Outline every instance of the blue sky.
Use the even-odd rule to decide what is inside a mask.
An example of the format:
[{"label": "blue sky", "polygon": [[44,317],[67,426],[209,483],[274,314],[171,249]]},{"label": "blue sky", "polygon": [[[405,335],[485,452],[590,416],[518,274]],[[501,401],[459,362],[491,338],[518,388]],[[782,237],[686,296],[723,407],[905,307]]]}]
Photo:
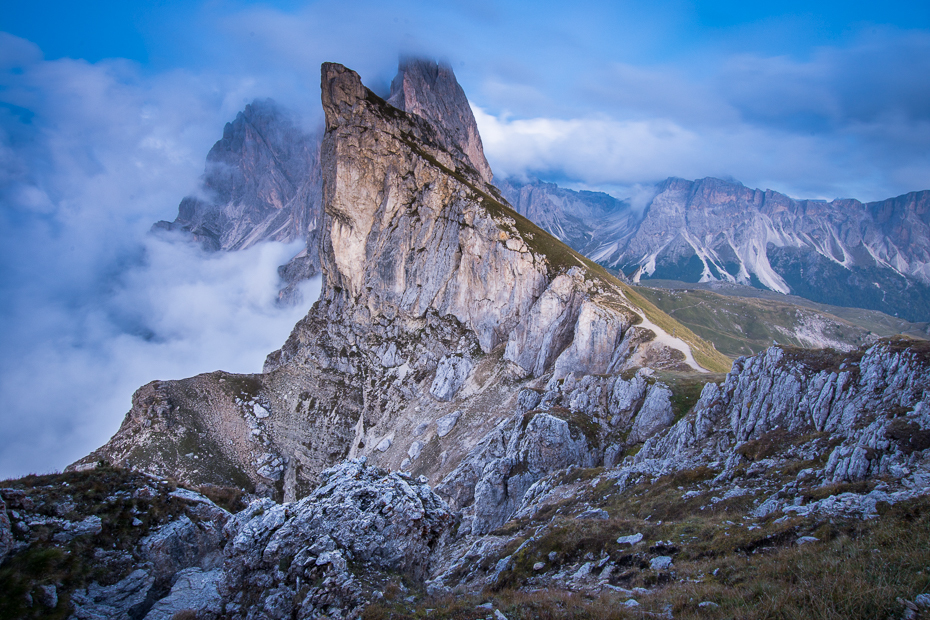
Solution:
[{"label": "blue sky", "polygon": [[265,354],[279,346],[303,308],[285,311],[274,306],[275,268],[294,248],[274,246],[246,256],[205,257],[185,246],[151,239],[146,234],[153,221],[174,218],[180,198],[196,189],[206,153],[238,111],[255,98],[272,97],[299,113],[308,127],[319,124],[319,64],[334,60],[357,70],[372,89],[385,93],[401,53],[427,54],[451,62],[476,112],[489,160],[497,175],[535,175],[576,187],[602,188],[621,196],[668,177],[718,176],[800,197],[880,199],[930,187],[930,2],[474,2],[362,1],[274,2],[4,2],[0,10],[0,320],[6,328],[0,356],[0,477],[60,468],[107,440],[129,407],[132,390],[153,379],[177,378],[211,370],[258,371]]}]

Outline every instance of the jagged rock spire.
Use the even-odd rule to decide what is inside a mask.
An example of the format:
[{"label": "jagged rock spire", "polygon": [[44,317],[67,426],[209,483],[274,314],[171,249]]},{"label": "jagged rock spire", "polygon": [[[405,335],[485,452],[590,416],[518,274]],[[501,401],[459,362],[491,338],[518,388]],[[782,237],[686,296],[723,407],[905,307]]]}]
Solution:
[{"label": "jagged rock spire", "polygon": [[[485,182],[492,183],[493,175],[483,151],[483,147],[475,119],[463,89],[458,83],[450,65],[421,58],[406,57],[400,60],[398,73],[392,82],[388,103],[397,108],[417,115],[445,129],[447,135],[464,153]],[[447,148],[453,145],[445,144]]]}]

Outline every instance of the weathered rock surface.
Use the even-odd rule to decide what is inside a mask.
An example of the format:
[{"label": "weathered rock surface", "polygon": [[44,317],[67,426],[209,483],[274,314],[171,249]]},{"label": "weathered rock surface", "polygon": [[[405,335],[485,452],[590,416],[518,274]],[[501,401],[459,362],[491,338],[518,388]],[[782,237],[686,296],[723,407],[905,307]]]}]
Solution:
[{"label": "weathered rock surface", "polygon": [[311,617],[332,611],[350,616],[371,599],[375,584],[382,583],[386,572],[420,581],[430,572],[430,554],[449,534],[454,518],[445,503],[422,480],[366,466],[364,460],[346,462],[323,473],[321,486],[307,497],[293,504],[278,505],[266,500],[254,503],[227,525],[230,541],[226,548],[225,580],[221,590],[229,602],[226,607],[231,617]]},{"label": "weathered rock surface", "polygon": [[[153,229],[185,231],[209,251],[244,249],[263,241],[283,241],[307,240],[306,249],[279,270],[282,280],[292,285],[319,272],[319,226],[322,213],[322,192],[319,157],[320,134],[302,128],[298,120],[273,100],[256,100],[239,113],[234,121],[226,124],[222,137],[209,152],[199,194],[182,199],[175,222],[157,222]],[[296,289],[290,286],[284,295],[294,295]]]},{"label": "weathered rock surface", "polygon": [[401,60],[397,75],[392,82],[388,103],[399,109],[422,117],[434,124],[445,129],[441,136],[447,150],[456,147],[464,153],[472,166],[486,183],[492,183],[493,175],[486,159],[475,119],[463,90],[456,80],[451,65],[428,60],[410,57]]},{"label": "weathered rock surface", "polygon": [[[191,483],[233,484],[291,501],[307,494],[322,470],[345,458],[366,455],[379,465],[407,469],[436,481],[453,469],[486,432],[513,415],[520,386],[543,376],[561,379],[572,373],[617,373],[647,363],[658,368],[695,368],[678,347],[689,347],[652,324],[645,330],[643,312],[627,299],[622,284],[511,210],[485,181],[446,129],[390,106],[363,86],[357,74],[337,64],[323,66],[322,89],[326,131],[321,151],[324,208],[320,256],[324,277],[320,300],[294,330],[282,349],[269,356],[262,376],[213,373],[178,382],[158,382],[144,387],[134,396],[134,407],[113,439],[85,462],[103,458]],[[435,421],[460,411],[455,427],[440,435]],[[176,445],[197,445],[197,452],[185,455]]]},{"label": "weathered rock surface", "polygon": [[643,209],[598,193],[570,191],[548,183],[508,180],[500,185],[505,197],[522,213],[539,222],[546,230],[596,261],[632,275],[633,280],[654,278],[696,282],[736,282],[796,295],[818,302],[840,306],[869,308],[914,321],[928,321],[930,304],[930,191],[919,191],[882,201],[864,204],[855,200],[795,200],[777,192],[750,189],[736,183],[710,178],[693,181],[671,178],[655,186],[652,196]]},{"label": "weathered rock surface", "polygon": [[172,620],[176,614],[185,611],[197,613],[197,617],[218,617],[223,611],[223,602],[218,588],[224,577],[222,569],[204,570],[198,567],[183,569],[177,573],[169,595],[156,602],[145,616],[145,620]]},{"label": "weathered rock surface", "polygon": [[[35,477],[9,482],[16,487],[0,489],[0,495],[13,522],[9,552],[1,561],[6,572],[0,606],[11,617],[29,617],[38,612],[59,615],[70,611],[70,617],[89,620],[108,619],[171,618],[168,609],[207,609],[216,615],[222,611],[215,598],[209,606],[188,604],[209,599],[209,593],[198,586],[205,581],[193,576],[207,574],[216,582],[223,562],[224,528],[231,515],[203,495],[136,473],[104,467],[83,472]],[[191,584],[182,598],[184,584],[179,574]],[[158,602],[167,595],[170,600],[162,605]],[[153,605],[162,611],[152,614]]]},{"label": "weathered rock surface", "polygon": [[0,496],[0,564],[13,548],[13,538],[10,520],[6,508],[6,504]]}]

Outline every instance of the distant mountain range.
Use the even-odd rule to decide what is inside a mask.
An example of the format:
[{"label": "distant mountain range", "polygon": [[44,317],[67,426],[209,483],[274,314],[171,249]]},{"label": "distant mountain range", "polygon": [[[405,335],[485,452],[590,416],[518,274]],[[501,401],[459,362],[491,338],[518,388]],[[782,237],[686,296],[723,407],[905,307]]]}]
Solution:
[{"label": "distant mountain range", "polygon": [[621,272],[638,284],[651,278],[689,282],[728,282],[800,296],[819,303],[878,310],[912,321],[930,320],[930,191],[915,192],[867,205],[855,200],[795,200],[777,192],[750,189],[738,183],[709,178],[693,181],[671,178],[655,186],[654,195],[642,210],[602,193],[573,191],[540,181],[506,180],[498,184],[504,196],[516,209],[577,250],[605,266]]}]

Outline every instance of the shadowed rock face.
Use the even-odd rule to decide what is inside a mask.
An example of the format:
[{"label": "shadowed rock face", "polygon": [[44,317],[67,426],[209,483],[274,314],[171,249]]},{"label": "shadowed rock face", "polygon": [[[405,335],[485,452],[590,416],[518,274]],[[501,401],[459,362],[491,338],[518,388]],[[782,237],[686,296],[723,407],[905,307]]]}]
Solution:
[{"label": "shadowed rock face", "polygon": [[[321,299],[295,328],[281,350],[269,355],[263,375],[208,374],[181,381],[158,382],[140,389],[118,435],[85,462],[103,458],[193,482],[226,480],[238,486],[244,477],[260,491],[291,499],[307,494],[324,468],[347,457],[366,456],[375,464],[440,479],[491,429],[513,415],[521,386],[534,381],[560,380],[573,373],[619,373],[647,359],[663,369],[694,369],[680,350],[669,348],[667,334],[633,326],[643,321],[640,310],[627,300],[620,283],[511,210],[471,165],[469,158],[432,123],[392,107],[363,86],[356,72],[328,63],[322,68],[322,98],[327,127],[321,150],[323,202],[320,255],[323,278]],[[191,445],[211,456],[198,462],[177,446]],[[438,421],[457,414],[455,425],[440,435]]]},{"label": "shadowed rock face", "polygon": [[388,103],[399,109],[422,117],[445,130],[441,138],[449,143],[444,144],[447,148],[456,146],[464,152],[472,166],[486,183],[492,182],[493,174],[486,159],[475,119],[463,90],[456,80],[451,66],[424,59],[406,58],[401,60],[398,73],[392,82]]},{"label": "shadowed rock face", "polygon": [[288,242],[306,237],[318,228],[318,219],[321,213],[321,180],[319,174],[319,136],[303,130],[287,112],[271,99],[255,101],[238,114],[235,120],[225,126],[222,139],[215,144],[208,154],[200,195],[187,197],[180,204],[178,217],[173,223],[159,222],[156,227],[190,232],[205,248],[212,251],[245,249],[261,241],[271,240]]}]

